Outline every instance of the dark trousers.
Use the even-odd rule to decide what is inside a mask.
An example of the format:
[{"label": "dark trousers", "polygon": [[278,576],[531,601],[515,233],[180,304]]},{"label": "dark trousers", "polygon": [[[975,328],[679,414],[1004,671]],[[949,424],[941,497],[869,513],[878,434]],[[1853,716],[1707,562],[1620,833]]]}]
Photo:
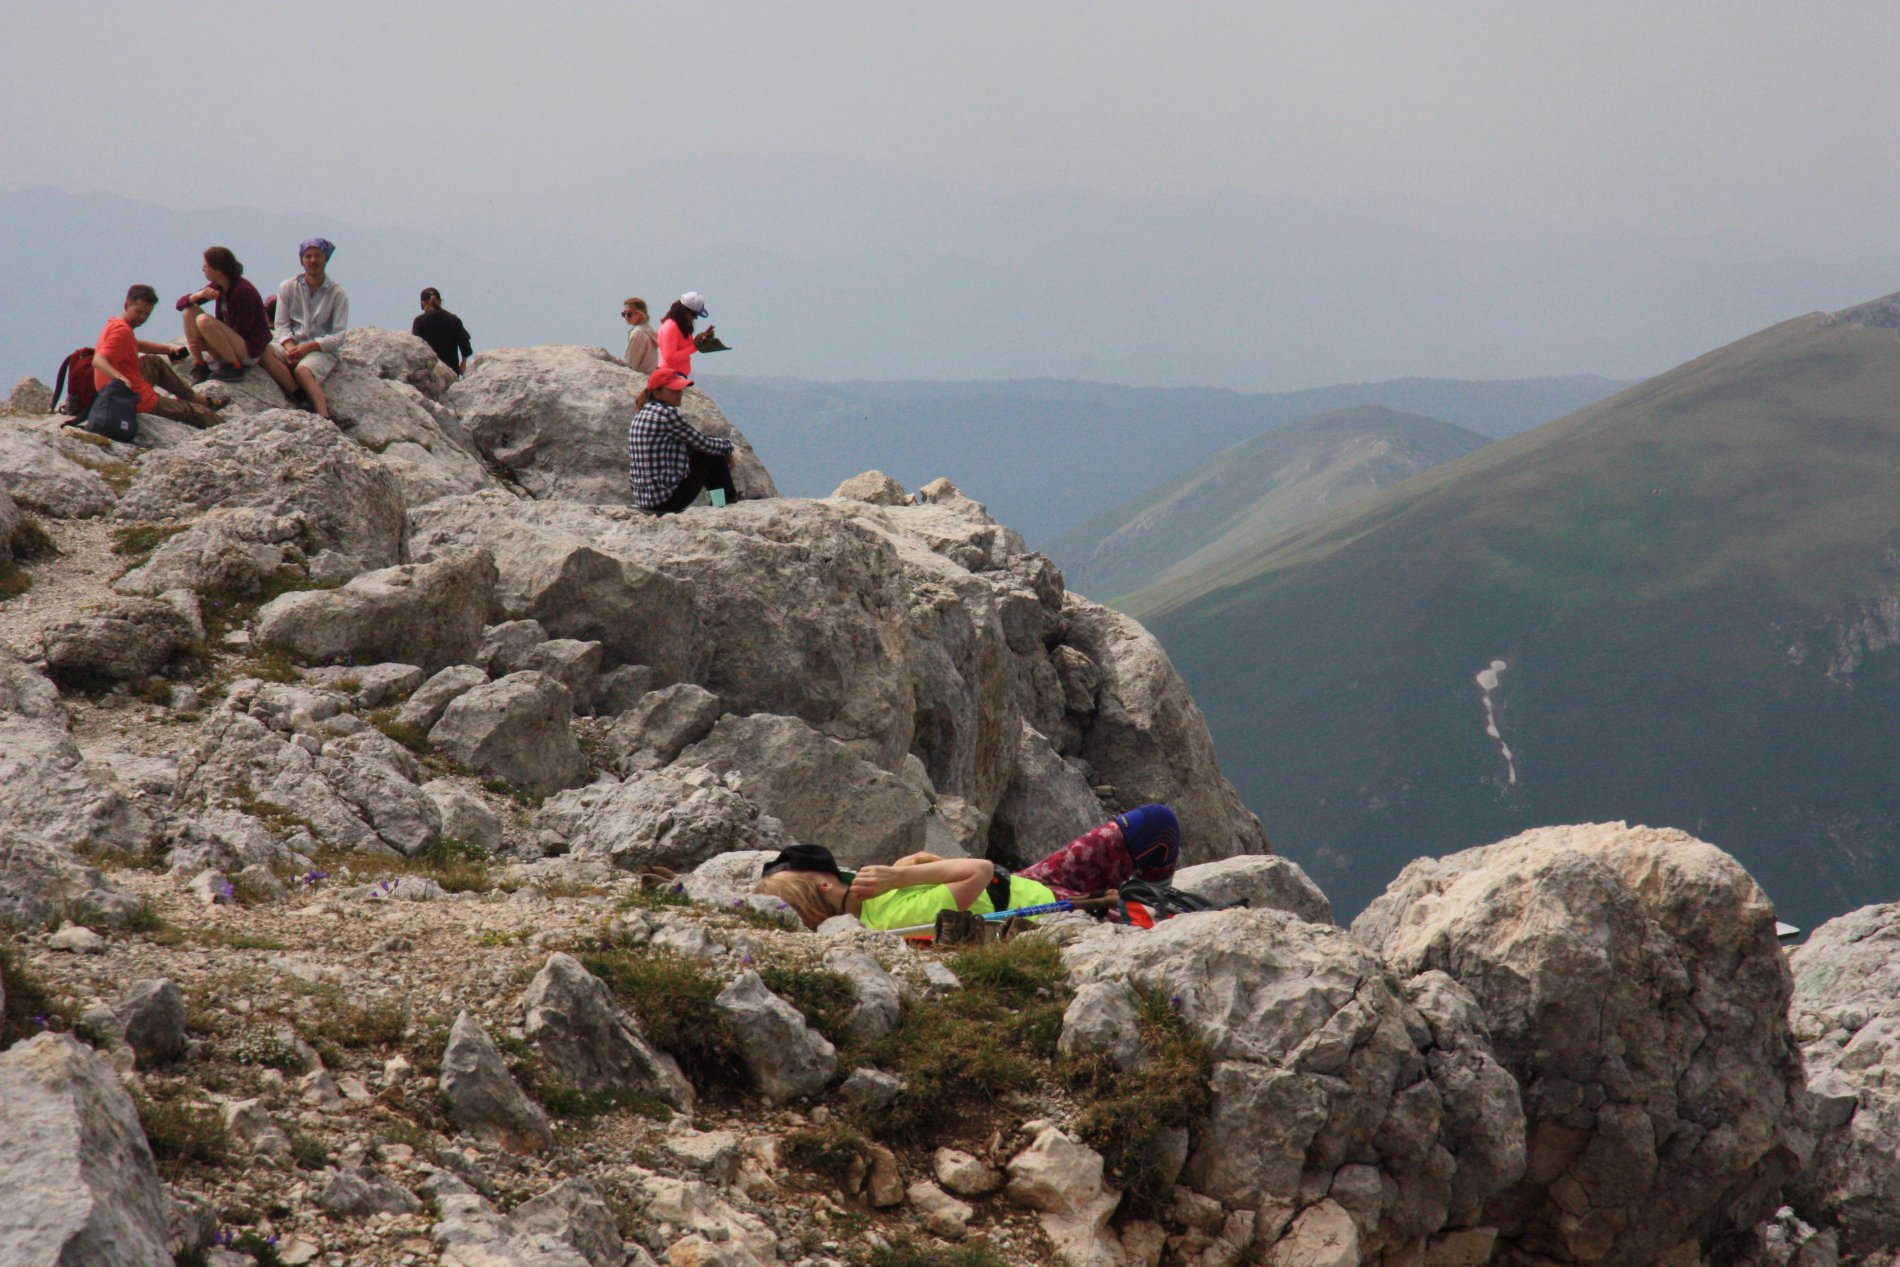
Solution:
[{"label": "dark trousers", "polygon": [[655,514],[677,513],[690,506],[702,491],[711,488],[722,489],[729,505],[739,499],[726,458],[691,449],[689,453],[689,471],[666,502],[653,510]]}]

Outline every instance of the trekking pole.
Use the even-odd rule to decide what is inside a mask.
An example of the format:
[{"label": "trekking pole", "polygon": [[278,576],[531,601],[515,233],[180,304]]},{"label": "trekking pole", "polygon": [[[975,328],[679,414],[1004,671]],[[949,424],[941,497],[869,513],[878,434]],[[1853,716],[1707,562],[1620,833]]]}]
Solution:
[{"label": "trekking pole", "polygon": [[[1080,909],[1090,909],[1093,905],[1103,904],[1094,899],[1083,898],[1079,899],[1065,899],[1050,903],[982,914],[979,918],[986,922],[1000,922],[1013,917],[1028,917]],[[923,924],[898,928],[879,930],[893,935],[912,936],[935,932],[935,922],[928,924]]]}]

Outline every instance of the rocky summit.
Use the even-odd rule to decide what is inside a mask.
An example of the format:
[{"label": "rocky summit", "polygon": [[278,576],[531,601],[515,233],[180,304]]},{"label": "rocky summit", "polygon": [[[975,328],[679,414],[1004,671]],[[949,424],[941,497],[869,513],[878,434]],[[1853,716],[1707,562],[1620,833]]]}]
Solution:
[{"label": "rocky summit", "polygon": [[[135,446],[60,428],[44,392],[24,384],[0,432],[0,1264],[442,1264],[460,1267],[1071,1264],[1075,1267],[1476,1267],[1481,1263],[1789,1267],[1896,1263],[1899,911],[1871,906],[1824,927],[1791,956],[1761,889],[1732,857],[1683,833],[1612,824],[1550,828],[1408,867],[1348,930],[1301,868],[1277,855],[1220,770],[1202,715],[1158,644],[1136,621],[1065,591],[1060,571],[945,479],[912,492],[870,471],[821,499],[781,499],[765,465],[707,395],[687,393],[687,418],[737,444],[740,503],[654,519],[624,504],[623,432],[642,378],[596,350],[554,347],[485,352],[457,380],[409,335],[354,330],[329,395],[347,430],[291,408],[260,372],[228,385],[220,424],[202,433],[148,416]],[[835,918],[814,934],[752,885],[775,850],[810,842],[860,866],[923,850],[1022,865],[1121,810],[1155,800],[1179,811],[1188,863],[1175,882],[1218,906],[1142,929],[1069,912],[1009,941],[934,949]]]}]

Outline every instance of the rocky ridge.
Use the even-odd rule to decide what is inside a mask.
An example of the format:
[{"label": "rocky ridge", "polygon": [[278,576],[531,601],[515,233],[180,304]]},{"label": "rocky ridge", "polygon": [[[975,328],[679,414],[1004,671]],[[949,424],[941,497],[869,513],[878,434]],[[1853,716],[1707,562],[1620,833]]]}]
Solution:
[{"label": "rocky ridge", "polygon": [[[221,426],[201,434],[151,418],[137,447],[94,442],[34,413],[0,421],[0,507],[13,583],[0,609],[0,916],[12,933],[0,986],[0,1264],[50,1261],[716,1265],[970,1261],[1103,1265],[1893,1263],[1892,985],[1900,914],[1874,907],[1819,930],[1788,967],[1766,898],[1732,858],[1679,833],[1612,825],[1550,829],[1409,868],[1348,932],[1298,866],[1275,856],[1219,771],[1201,716],[1155,641],[1132,620],[1063,591],[1059,572],[944,480],[911,494],[872,472],[820,500],[777,499],[765,468],[706,396],[688,393],[688,417],[741,443],[743,503],[653,520],[622,505],[620,435],[639,377],[600,353],[567,347],[486,352],[458,382],[408,335],[357,330],[332,393],[349,431],[287,409],[261,374],[234,384]],[[1237,906],[1144,931],[1066,915],[997,951],[932,953],[836,919],[814,936],[747,891],[770,850],[809,840],[862,864],[921,848],[1024,862],[1123,806],[1174,803],[1195,863],[1177,882]]]}]

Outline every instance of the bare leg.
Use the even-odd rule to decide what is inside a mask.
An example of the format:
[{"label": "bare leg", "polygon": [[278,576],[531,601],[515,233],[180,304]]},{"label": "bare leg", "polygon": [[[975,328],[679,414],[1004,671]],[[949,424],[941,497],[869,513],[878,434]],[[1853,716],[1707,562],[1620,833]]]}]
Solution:
[{"label": "bare leg", "polygon": [[327,399],[315,375],[307,367],[300,365],[295,369],[295,381],[302,388],[309,399],[314,410],[318,415],[326,419],[330,417]]},{"label": "bare leg", "polygon": [[299,382],[283,353],[281,346],[274,343],[266,346],[261,362],[267,372],[287,396],[299,390]]},{"label": "bare leg", "polygon": [[[204,348],[226,365],[236,368],[242,367],[245,351],[243,341],[232,328],[194,306],[186,310],[188,342],[191,338],[194,327],[198,338],[194,351]],[[194,311],[198,315],[195,321],[191,318]]]},{"label": "bare leg", "polygon": [[203,364],[207,348],[199,328],[199,322],[206,317],[202,309],[196,305],[189,305],[183,311],[183,326],[185,338],[194,363]]}]

